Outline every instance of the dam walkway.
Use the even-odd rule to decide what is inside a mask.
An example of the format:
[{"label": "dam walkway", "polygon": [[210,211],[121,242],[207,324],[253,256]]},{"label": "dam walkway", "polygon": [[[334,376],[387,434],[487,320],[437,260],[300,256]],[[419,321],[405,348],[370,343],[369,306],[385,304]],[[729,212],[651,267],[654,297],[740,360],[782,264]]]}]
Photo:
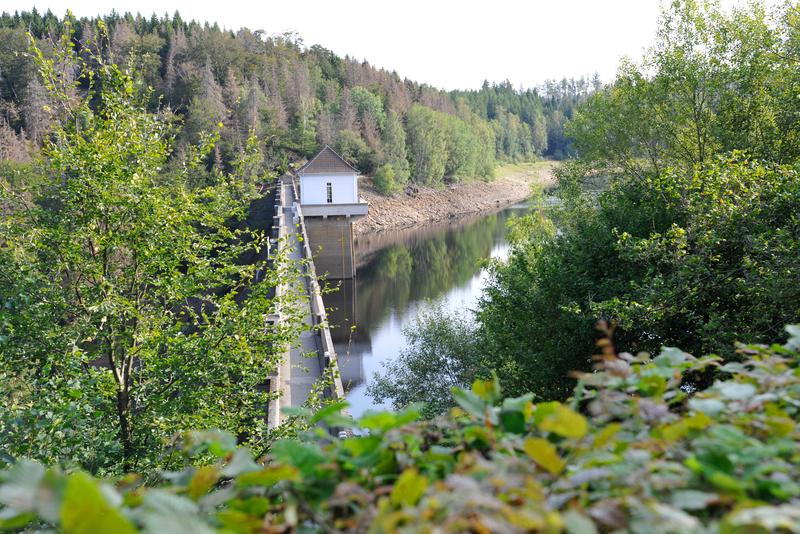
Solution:
[{"label": "dam walkway", "polygon": [[286,304],[292,307],[267,320],[272,323],[283,320],[287,315],[301,315],[305,324],[297,342],[285,349],[282,364],[270,380],[270,391],[280,396],[268,406],[268,428],[277,428],[285,418],[282,408],[304,406],[313,392],[335,401],[344,399],[344,391],[318,278],[302,212],[298,201],[297,185],[292,175],[284,175],[279,180],[275,198],[275,213],[273,227],[273,239],[285,251],[288,265],[284,266],[287,270],[298,269],[298,276],[291,276],[289,284],[276,288],[276,297],[289,294],[299,297]]}]

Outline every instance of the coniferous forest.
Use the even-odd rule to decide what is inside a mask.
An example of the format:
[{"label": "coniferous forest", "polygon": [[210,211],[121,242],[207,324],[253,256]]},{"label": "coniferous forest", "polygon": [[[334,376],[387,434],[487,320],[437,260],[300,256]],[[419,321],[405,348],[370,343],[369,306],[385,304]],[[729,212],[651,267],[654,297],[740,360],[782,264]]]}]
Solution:
[{"label": "coniferous forest", "polygon": [[[0,530],[28,532],[294,532],[799,533],[800,519],[800,4],[791,1],[768,9],[759,1],[725,8],[711,1],[665,0],[655,36],[641,57],[622,60],[614,80],[553,80],[536,89],[516,89],[508,82],[449,93],[305,43],[298,36],[228,29],[173,17],[115,15],[90,20],[28,12],[0,16],[0,442]],[[302,279],[313,271],[270,235],[279,177],[326,144],[364,171],[386,195],[413,197],[422,186],[488,186],[498,163],[557,159],[549,192],[534,187],[529,208],[508,217],[508,256],[485,261],[486,281],[476,306],[422,311],[405,334],[409,345],[368,384],[368,394],[394,408],[352,417],[346,401],[326,393],[336,376],[323,376],[302,406],[287,406],[281,424],[269,426],[267,407],[280,395],[267,387],[285,363],[286,349],[318,326],[305,320]],[[478,221],[473,246],[442,233],[414,259],[406,242],[395,242],[366,275],[386,282],[376,290],[381,301],[474,276],[457,257],[474,248],[491,248],[494,226]],[[278,204],[278,211],[298,226],[300,217]]]},{"label": "coniferous forest", "polygon": [[[0,154],[6,159],[27,160],[40,144],[51,119],[42,110],[49,98],[29,57],[27,31],[44,46],[64,32],[65,23],[69,23],[78,55],[92,54],[100,45],[104,57],[135,70],[137,86],[153,88],[146,108],[172,114],[181,122],[177,151],[197,141],[204,133],[219,129],[220,139],[214,148],[212,164],[221,170],[230,170],[252,133],[260,140],[261,169],[271,169],[299,157],[313,155],[321,146],[330,145],[369,175],[379,174],[378,182],[386,192],[399,191],[409,182],[433,185],[475,178],[491,179],[496,162],[532,159],[544,155],[562,158],[572,150],[563,133],[564,122],[571,116],[575,104],[597,87],[584,79],[547,82],[541,90],[515,90],[508,81],[498,85],[485,83],[480,90],[447,92],[348,57],[341,58],[319,45],[305,47],[301,37],[293,34],[267,36],[262,31],[224,30],[215,25],[183,20],[178,12],[170,17],[113,14],[102,19],[75,19],[34,11],[0,15],[3,69],[0,89],[2,122]],[[97,22],[101,22],[106,31],[99,40]],[[76,65],[65,65],[74,72]]]}]

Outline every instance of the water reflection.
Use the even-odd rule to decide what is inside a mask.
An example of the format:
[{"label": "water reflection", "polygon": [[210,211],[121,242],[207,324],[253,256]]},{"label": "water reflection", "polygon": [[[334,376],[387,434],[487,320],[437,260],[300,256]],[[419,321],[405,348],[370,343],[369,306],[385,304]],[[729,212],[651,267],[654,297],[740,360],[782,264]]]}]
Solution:
[{"label": "water reflection", "polygon": [[330,323],[337,326],[332,332],[352,413],[357,416],[369,409],[378,407],[364,392],[370,375],[381,368],[380,362],[397,356],[405,344],[401,329],[432,301],[450,309],[472,307],[480,293],[484,276],[480,267],[481,262],[490,257],[503,257],[507,254],[506,222],[510,216],[526,208],[527,204],[519,204],[498,212],[472,219],[453,221],[446,224],[359,237],[355,244],[357,275],[355,280],[336,282],[340,289],[325,296],[326,306],[330,308]]}]

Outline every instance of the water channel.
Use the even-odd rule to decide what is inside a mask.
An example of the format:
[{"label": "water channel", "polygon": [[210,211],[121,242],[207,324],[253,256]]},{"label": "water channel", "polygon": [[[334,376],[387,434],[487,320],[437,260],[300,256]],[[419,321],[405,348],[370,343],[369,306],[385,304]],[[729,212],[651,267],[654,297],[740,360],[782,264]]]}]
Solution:
[{"label": "water channel", "polygon": [[436,303],[446,309],[455,310],[475,307],[487,275],[480,265],[488,258],[506,258],[509,249],[506,237],[506,222],[511,216],[523,214],[528,208],[528,204],[520,203],[493,213],[431,226],[359,236],[355,244],[357,275],[355,280],[342,283],[338,291],[325,295],[325,304],[332,310],[329,316],[331,324],[338,325],[332,331],[351,413],[357,417],[371,409],[391,408],[378,405],[366,394],[366,387],[372,375],[382,369],[381,362],[396,358],[406,345],[403,329],[426,307]]}]

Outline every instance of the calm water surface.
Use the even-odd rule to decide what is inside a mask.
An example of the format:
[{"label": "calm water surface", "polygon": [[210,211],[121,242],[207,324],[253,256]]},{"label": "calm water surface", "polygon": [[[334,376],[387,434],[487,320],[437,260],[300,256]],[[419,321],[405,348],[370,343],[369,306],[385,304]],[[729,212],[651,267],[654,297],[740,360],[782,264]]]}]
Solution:
[{"label": "calm water surface", "polygon": [[338,355],[351,412],[356,418],[368,410],[390,407],[376,404],[366,393],[366,387],[374,373],[382,369],[381,362],[396,358],[406,345],[402,330],[425,308],[435,303],[451,310],[474,308],[485,281],[486,274],[480,263],[490,257],[507,258],[506,223],[510,217],[524,213],[529,205],[522,203],[491,214],[447,224],[359,237],[355,244],[357,271],[356,279],[342,284],[338,292],[325,295],[326,306],[331,308],[330,323],[337,326],[332,332]]}]

